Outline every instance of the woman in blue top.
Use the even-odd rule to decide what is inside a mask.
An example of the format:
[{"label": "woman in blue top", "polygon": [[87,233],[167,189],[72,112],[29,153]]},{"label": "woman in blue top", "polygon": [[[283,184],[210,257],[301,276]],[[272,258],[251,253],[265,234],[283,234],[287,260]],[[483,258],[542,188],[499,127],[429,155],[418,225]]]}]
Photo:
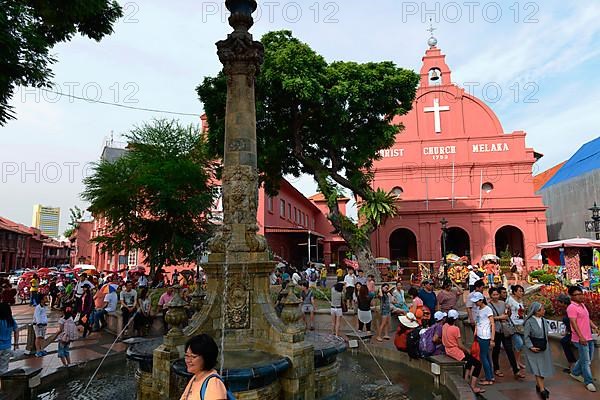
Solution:
[{"label": "woman in blue top", "polygon": [[[0,374],[4,373],[8,370],[10,358],[12,354],[11,347],[18,349],[18,326],[12,315],[12,312],[9,304],[4,302],[0,304]],[[10,343],[13,336],[14,338],[14,344]]]}]

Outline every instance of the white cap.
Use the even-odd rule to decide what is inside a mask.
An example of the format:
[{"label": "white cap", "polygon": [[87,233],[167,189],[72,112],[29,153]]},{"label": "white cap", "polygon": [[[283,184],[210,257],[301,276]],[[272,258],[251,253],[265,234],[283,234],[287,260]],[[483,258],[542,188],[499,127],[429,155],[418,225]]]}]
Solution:
[{"label": "white cap", "polygon": [[468,265],[467,269],[472,270],[473,268],[473,266],[472,265]]},{"label": "white cap", "polygon": [[472,292],[469,298],[469,300],[473,303],[475,303],[479,301],[484,300],[484,297],[482,293],[478,292],[474,291],[476,292]]},{"label": "white cap", "polygon": [[448,317],[454,319],[458,319],[459,317],[459,312],[453,309],[448,311]]},{"label": "white cap", "polygon": [[438,311],[434,313],[434,317],[436,321],[440,321],[446,317],[447,317],[447,314],[444,312]]}]

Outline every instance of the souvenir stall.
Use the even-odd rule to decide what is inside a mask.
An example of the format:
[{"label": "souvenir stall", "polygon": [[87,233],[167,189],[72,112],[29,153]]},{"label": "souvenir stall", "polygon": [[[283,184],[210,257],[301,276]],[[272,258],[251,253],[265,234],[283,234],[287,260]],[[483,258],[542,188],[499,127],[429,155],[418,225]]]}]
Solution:
[{"label": "souvenir stall", "polygon": [[541,243],[536,246],[541,249],[544,264],[559,267],[559,274],[563,274],[567,281],[575,282],[582,281],[589,284],[590,279],[595,280],[599,264],[598,250],[600,247],[600,241],[583,238],[575,238],[565,240]]}]

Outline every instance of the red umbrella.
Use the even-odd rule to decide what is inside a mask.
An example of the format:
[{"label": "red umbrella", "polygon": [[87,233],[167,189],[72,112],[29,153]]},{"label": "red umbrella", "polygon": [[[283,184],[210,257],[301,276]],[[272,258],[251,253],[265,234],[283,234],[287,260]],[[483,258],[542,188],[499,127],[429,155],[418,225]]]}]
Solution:
[{"label": "red umbrella", "polygon": [[37,270],[37,273],[40,274],[47,274],[53,271],[48,268],[41,268]]}]

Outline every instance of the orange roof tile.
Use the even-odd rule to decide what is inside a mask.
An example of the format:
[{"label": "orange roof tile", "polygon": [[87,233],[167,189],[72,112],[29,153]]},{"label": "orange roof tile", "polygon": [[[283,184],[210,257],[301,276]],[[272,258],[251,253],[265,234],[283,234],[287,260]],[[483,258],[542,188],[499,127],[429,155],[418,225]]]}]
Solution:
[{"label": "orange roof tile", "polygon": [[[322,201],[326,201],[323,194],[321,193],[317,193],[309,197],[308,198],[308,199],[316,202]],[[338,201],[346,201],[346,202],[350,200],[349,198],[342,196],[338,198]]]},{"label": "orange roof tile", "polygon": [[566,162],[565,161],[533,177],[534,191],[535,193],[542,188],[560,169]]}]

